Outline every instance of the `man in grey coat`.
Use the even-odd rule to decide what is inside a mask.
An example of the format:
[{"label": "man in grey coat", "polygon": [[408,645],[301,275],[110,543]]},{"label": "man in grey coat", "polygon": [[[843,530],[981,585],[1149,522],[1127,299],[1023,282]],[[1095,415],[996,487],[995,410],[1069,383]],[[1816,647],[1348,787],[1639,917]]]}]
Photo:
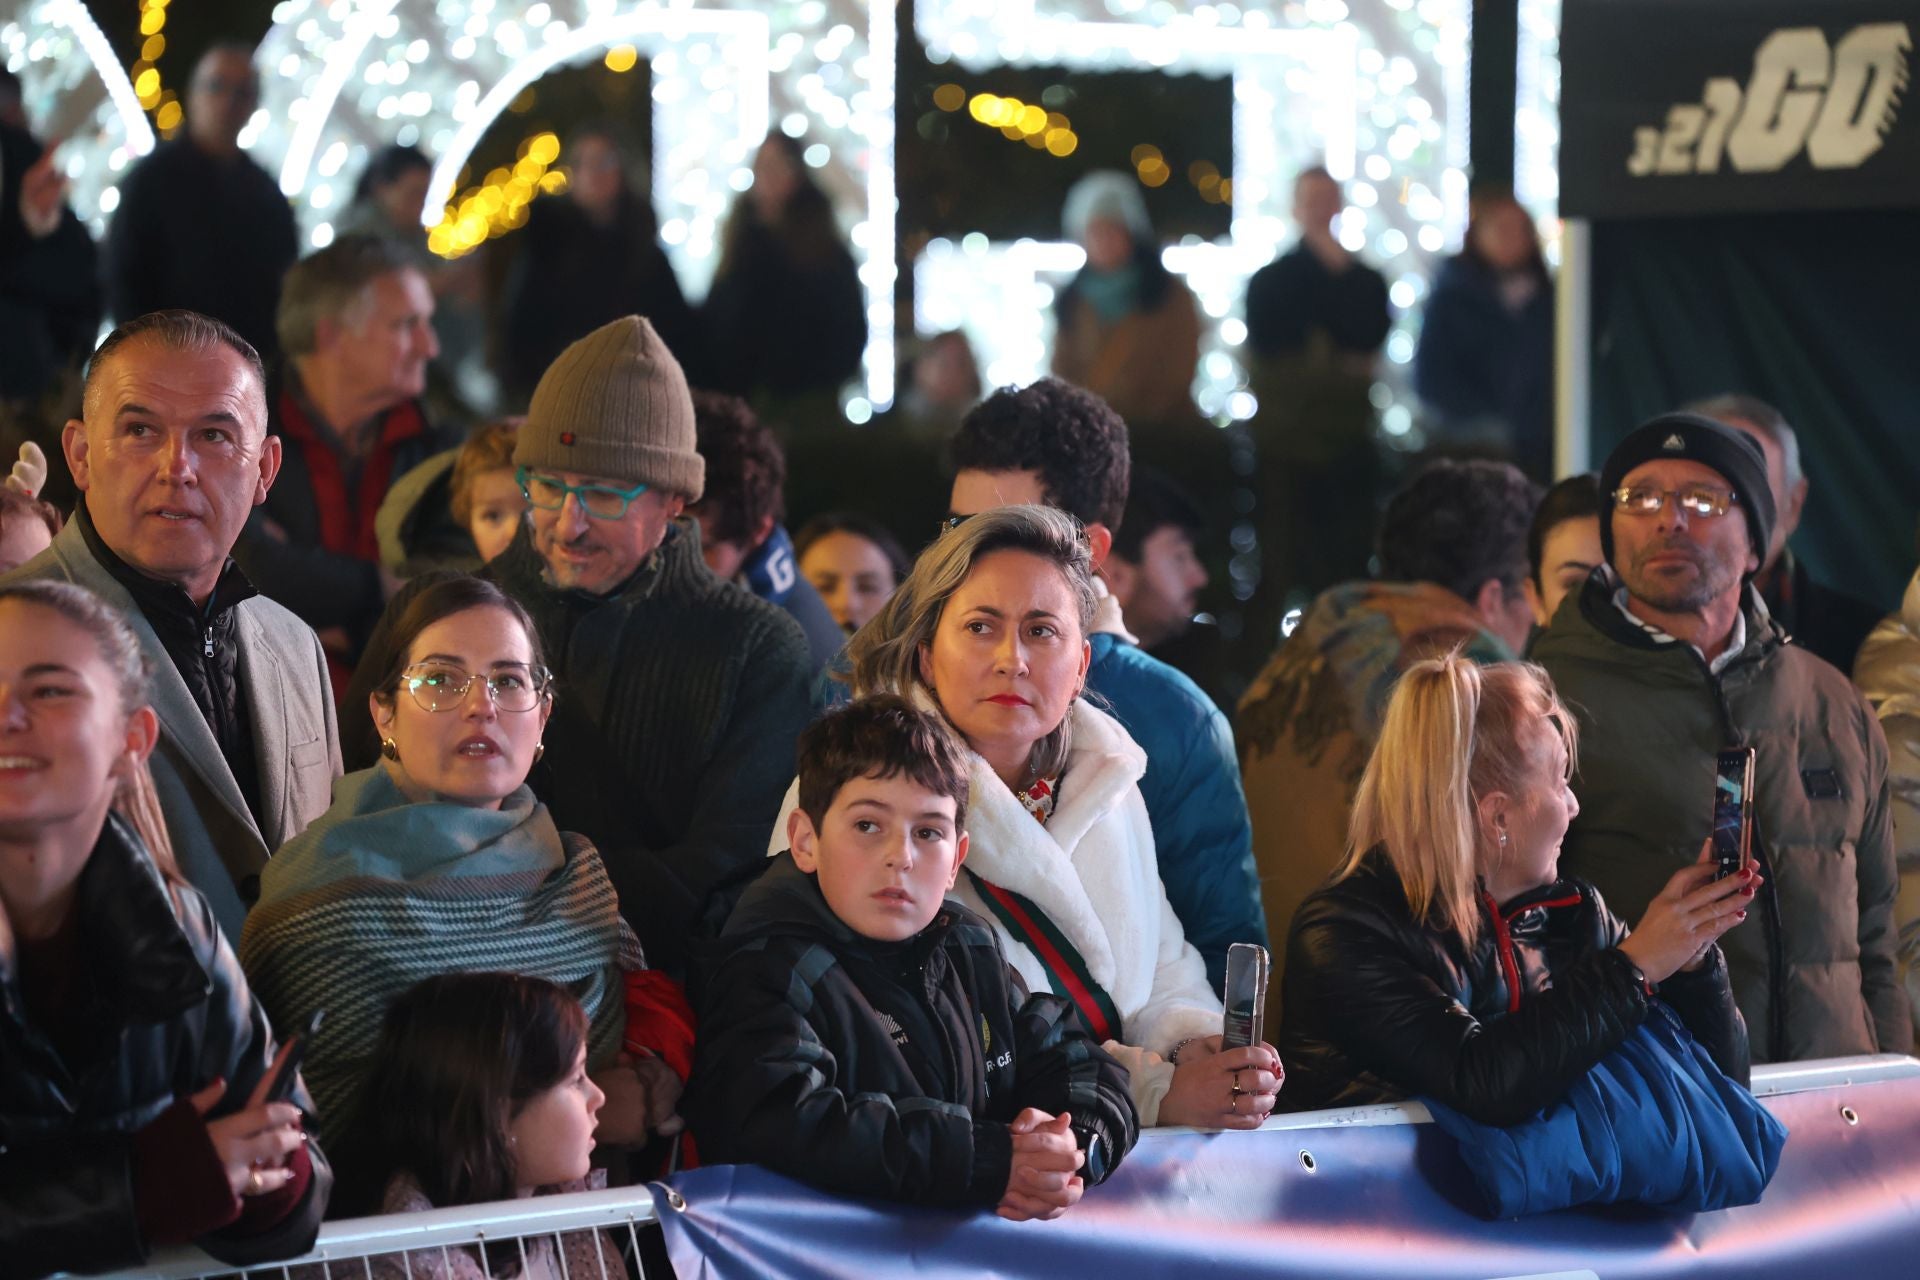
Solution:
[{"label": "man in grey coat", "polygon": [[60,578],[86,587],[126,613],[154,667],[153,702],[162,732],[150,764],[175,856],[186,878],[207,897],[230,940],[236,942],[260,871],[272,851],[326,810],[340,765],[338,733],[322,650],[313,631],[287,610],[259,596],[229,556],[250,511],[263,500],[280,465],[280,442],[266,433],[265,380],[258,354],[226,325],[193,312],[163,310],[121,324],[100,344],[89,365],[81,418],[67,422],[61,444],[83,500],[51,548],[8,576]]}]

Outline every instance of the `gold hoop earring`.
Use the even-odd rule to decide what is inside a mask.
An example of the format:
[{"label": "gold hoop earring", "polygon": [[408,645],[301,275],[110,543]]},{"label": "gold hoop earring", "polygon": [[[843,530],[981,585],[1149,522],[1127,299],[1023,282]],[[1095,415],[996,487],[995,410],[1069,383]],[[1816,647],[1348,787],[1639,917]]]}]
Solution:
[{"label": "gold hoop earring", "polygon": [[380,752],[381,756],[388,761],[398,762],[400,757],[396,742],[391,736],[382,738]]}]

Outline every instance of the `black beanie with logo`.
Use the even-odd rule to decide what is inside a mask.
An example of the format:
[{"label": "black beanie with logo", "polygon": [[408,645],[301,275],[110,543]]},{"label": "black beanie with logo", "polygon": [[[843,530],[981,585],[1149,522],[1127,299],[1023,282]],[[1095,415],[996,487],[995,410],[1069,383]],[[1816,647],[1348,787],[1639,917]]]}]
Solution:
[{"label": "black beanie with logo", "polygon": [[1745,432],[1693,413],[1670,413],[1654,418],[1628,434],[1608,456],[1600,472],[1600,485],[1606,505],[1599,529],[1604,559],[1612,565],[1614,553],[1612,523],[1615,513],[1612,496],[1629,473],[1646,462],[1664,459],[1692,460],[1719,473],[1734,492],[1737,507],[1745,517],[1756,557],[1764,561],[1776,515],[1763,452]]}]

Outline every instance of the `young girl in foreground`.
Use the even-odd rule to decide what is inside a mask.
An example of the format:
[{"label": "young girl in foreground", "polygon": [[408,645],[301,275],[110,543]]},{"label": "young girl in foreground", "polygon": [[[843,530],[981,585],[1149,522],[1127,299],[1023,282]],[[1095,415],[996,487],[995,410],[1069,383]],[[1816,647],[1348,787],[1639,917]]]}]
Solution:
[{"label": "young girl in foreground", "polygon": [[[402,1213],[604,1187],[605,1172],[589,1169],[597,1115],[605,1097],[585,1072],[587,1019],[578,1001],[562,987],[542,979],[503,973],[455,973],[425,979],[390,1006],[343,1172],[349,1183],[342,1206],[346,1214]],[[483,1263],[478,1245],[420,1251],[373,1261],[374,1277],[479,1280],[481,1276],[539,1278],[626,1273],[616,1245],[605,1233],[581,1231],[561,1237],[549,1235],[494,1245]]]}]

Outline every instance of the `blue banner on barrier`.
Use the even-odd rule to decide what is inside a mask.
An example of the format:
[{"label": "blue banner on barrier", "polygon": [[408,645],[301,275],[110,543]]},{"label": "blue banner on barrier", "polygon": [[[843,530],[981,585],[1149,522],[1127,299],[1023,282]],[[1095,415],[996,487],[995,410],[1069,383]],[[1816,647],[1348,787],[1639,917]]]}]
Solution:
[{"label": "blue banner on barrier", "polygon": [[1686,1217],[1628,1208],[1565,1211],[1500,1223],[1482,1219],[1475,1189],[1446,1134],[1430,1123],[1410,1123],[1399,1107],[1295,1117],[1253,1134],[1150,1130],[1112,1179],[1055,1222],[1009,1223],[991,1215],[928,1211],[827,1196],[755,1167],[721,1166],[676,1176],[657,1208],[681,1280],[780,1277],[966,1276],[1120,1277],[1137,1275],[1453,1280],[1698,1277],[1849,1280],[1920,1275],[1920,1068],[1894,1060],[1897,1071],[1828,1069],[1839,1082],[1765,1100],[1793,1136],[1760,1205]]}]

